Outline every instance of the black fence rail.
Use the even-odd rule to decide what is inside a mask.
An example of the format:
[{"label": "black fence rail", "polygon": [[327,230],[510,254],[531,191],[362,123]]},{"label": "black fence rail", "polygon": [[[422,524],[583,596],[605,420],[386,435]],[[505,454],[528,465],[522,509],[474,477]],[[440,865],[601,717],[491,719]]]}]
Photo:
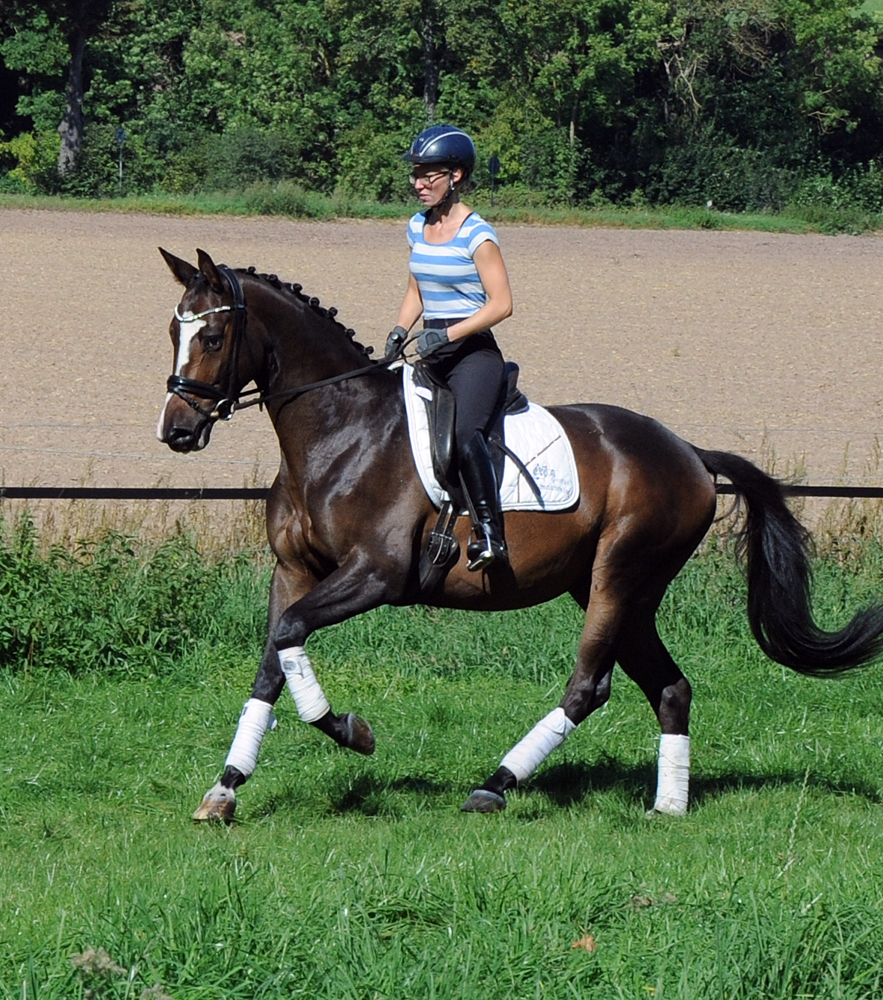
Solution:
[{"label": "black fence rail", "polygon": [[[270,488],[134,488],[70,487],[20,487],[0,486],[0,499],[44,499],[153,500],[265,500]],[[837,486],[821,486],[790,484],[783,484],[784,493],[791,496],[858,499],[883,498],[883,487]],[[718,495],[732,495],[736,492],[731,485],[722,482],[716,486]]]},{"label": "black fence rail", "polygon": [[269,492],[269,488],[122,488],[80,487],[14,487],[0,486],[0,499],[90,499],[113,500],[265,500]]}]

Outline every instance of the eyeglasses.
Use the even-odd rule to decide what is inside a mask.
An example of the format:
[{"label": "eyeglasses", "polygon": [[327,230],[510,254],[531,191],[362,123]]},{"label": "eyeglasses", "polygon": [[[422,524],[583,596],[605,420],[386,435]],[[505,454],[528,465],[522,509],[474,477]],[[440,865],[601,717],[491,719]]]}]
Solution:
[{"label": "eyeglasses", "polygon": [[418,185],[430,186],[443,177],[451,176],[452,171],[447,170],[431,173],[421,174],[419,175],[412,172],[409,176],[410,183],[416,187]]}]

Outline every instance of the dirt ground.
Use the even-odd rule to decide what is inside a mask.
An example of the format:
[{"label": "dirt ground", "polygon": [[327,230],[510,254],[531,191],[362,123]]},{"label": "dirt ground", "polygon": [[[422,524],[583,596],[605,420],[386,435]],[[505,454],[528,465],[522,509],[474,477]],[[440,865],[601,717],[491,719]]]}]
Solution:
[{"label": "dirt ground", "polygon": [[[516,299],[516,314],[497,329],[503,352],[521,364],[523,388],[539,404],[603,400],[650,414],[699,446],[739,452],[780,474],[800,470],[811,484],[877,485],[881,479],[875,455],[883,398],[879,377],[883,296],[883,241],[879,237],[799,236],[722,232],[642,231],[507,226],[498,228]],[[360,340],[381,350],[405,286],[408,259],[403,224],[355,221],[316,223],[261,219],[185,219],[154,216],[4,210],[0,212],[0,267],[3,273],[2,388],[0,395],[0,477],[6,485],[233,486],[269,484],[277,464],[275,438],[265,415],[250,409],[216,430],[206,452],[177,457],[154,437],[173,355],[166,331],[180,291],[156,250],[159,245],[191,261],[203,247],[219,262],[276,273],[338,308],[340,319],[356,329]]]}]

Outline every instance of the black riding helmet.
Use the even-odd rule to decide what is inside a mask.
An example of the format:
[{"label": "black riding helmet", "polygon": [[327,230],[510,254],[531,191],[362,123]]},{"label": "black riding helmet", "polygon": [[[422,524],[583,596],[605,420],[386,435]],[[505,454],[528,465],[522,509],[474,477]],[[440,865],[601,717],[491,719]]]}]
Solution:
[{"label": "black riding helmet", "polygon": [[476,154],[474,145],[468,134],[462,130],[450,125],[435,125],[424,130],[415,138],[408,152],[402,155],[404,160],[413,164],[437,164],[462,168],[464,172],[464,179],[471,175],[476,161]]}]

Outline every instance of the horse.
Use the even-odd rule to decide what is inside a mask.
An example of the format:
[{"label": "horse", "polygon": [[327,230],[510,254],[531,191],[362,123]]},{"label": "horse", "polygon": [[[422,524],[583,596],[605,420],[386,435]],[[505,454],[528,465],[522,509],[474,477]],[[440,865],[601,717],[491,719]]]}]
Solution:
[{"label": "horse", "polygon": [[[219,781],[206,793],[193,819],[232,821],[237,791],[254,772],[263,736],[276,723],[271,710],[287,685],[300,717],[343,747],[369,756],[376,749],[373,728],[354,712],[334,713],[304,648],[311,633],[385,604],[495,611],[532,606],[569,593],[585,614],[576,662],[560,702],[507,753],[489,779],[472,790],[462,807],[463,812],[493,813],[506,808],[506,793],[524,783],[575,728],[609,699],[615,663],[640,687],[660,726],[655,800],[650,813],[684,815],[689,797],[691,687],[658,634],[655,615],[667,588],[710,529],[715,517],[719,478],[728,479],[742,509],[736,554],[746,565],[748,619],[755,641],[769,658],[804,675],[831,676],[869,664],[883,652],[883,605],[859,609],[841,630],[826,632],[815,623],[811,610],[810,534],[788,507],[786,487],[740,455],[695,447],[652,418],[613,405],[577,404],[549,407],[571,442],[579,476],[579,496],[571,508],[555,512],[515,510],[504,514],[509,563],[469,573],[463,556],[440,578],[425,582],[419,565],[438,512],[419,479],[410,449],[401,374],[379,360],[316,298],[270,274],[218,265],[201,249],[195,266],[159,248],[183,293],[169,326],[175,362],[156,435],[175,452],[196,452],[208,446],[214,423],[258,402],[265,407],[279,440],[280,465],[266,502],[267,537],[276,560],[270,588],[266,645]],[[454,527],[461,554],[465,551],[469,525]]]}]

